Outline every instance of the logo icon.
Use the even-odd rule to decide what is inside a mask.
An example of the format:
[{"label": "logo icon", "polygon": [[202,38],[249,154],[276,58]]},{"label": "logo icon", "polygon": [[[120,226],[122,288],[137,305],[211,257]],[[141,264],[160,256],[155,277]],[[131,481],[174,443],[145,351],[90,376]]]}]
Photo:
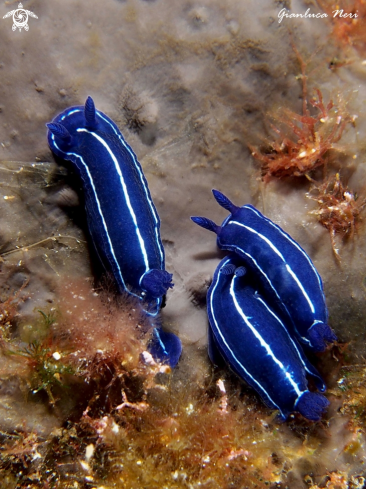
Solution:
[{"label": "logo icon", "polygon": [[15,31],[17,27],[18,27],[20,32],[23,27],[27,32],[29,30],[28,21],[28,16],[38,19],[38,17],[32,12],[28,10],[23,9],[23,5],[19,2],[18,9],[8,12],[5,16],[4,14],[3,19],[13,16],[13,23],[12,30]]}]

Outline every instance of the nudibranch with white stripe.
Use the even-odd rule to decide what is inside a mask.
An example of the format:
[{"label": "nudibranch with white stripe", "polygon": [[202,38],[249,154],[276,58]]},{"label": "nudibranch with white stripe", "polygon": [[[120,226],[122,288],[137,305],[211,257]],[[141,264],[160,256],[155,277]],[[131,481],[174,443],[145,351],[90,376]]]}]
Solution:
[{"label": "nudibranch with white stripe", "polygon": [[217,190],[212,190],[216,201],[231,213],[219,227],[212,221],[202,217],[190,218],[197,224],[216,233],[218,246],[222,249],[237,253],[244,261],[247,267],[254,271],[261,282],[268,302],[281,309],[283,316],[300,341],[313,351],[324,351],[327,342],[335,341],[336,337],[327,323],[328,315],[321,278],[307,253],[285,232],[251,205],[240,207],[235,206],[227,197]]},{"label": "nudibranch with white stripe", "polygon": [[104,268],[112,274],[120,292],[126,292],[140,298],[146,313],[155,317],[161,308],[163,297],[172,285],[172,275],[165,270],[165,257],[160,235],[160,221],[141,167],[134,153],[123,137],[116,124],[102,112],[96,110],[92,98],[88,97],[84,106],[75,106],[69,108],[57,116],[47,125],[49,146],[56,156],[72,162],[82,181],[89,232],[96,251]]},{"label": "nudibranch with white stripe", "polygon": [[253,280],[250,276],[251,272],[242,266],[242,260],[236,255],[232,254],[222,260],[215,271],[212,283],[207,293],[207,306],[209,321],[209,351],[211,360],[215,363],[218,354],[226,361],[234,372],[256,390],[269,408],[278,409],[283,419],[296,410],[309,420],[318,421],[329,402],[323,395],[308,391],[306,374],[312,375],[319,390],[325,391],[324,383],[315,368],[309,363],[296,340],[290,335],[281,320],[252,285]]}]

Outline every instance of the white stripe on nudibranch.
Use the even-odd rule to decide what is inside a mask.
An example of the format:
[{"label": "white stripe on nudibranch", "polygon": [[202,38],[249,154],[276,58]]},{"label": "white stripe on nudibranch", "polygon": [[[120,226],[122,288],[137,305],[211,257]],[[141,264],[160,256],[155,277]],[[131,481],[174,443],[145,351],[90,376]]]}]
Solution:
[{"label": "white stripe on nudibranch", "polygon": [[[159,232],[159,220],[156,209],[153,203],[147,186],[145,180],[143,173],[137,160],[136,156],[128,145],[119,131],[110,120],[109,120],[100,112],[96,109],[96,114],[104,121],[110,126],[113,131],[118,137],[121,143],[130,155],[134,165],[139,175],[141,183],[143,187],[145,194],[147,200],[152,213],[155,223],[155,235],[156,241],[159,251],[161,263],[162,267],[164,264],[164,251],[162,246],[160,237]],[[73,114],[79,112],[84,112],[84,107],[80,108],[74,109],[64,114],[60,119],[60,121]]]},{"label": "white stripe on nudibranch", "polygon": [[135,231],[139,241],[141,251],[143,256],[146,272],[150,269],[145,245],[144,241],[141,235],[140,230],[138,226],[136,216],[131,203],[126,184],[123,177],[120,167],[116,158],[113,152],[105,141],[100,136],[95,133],[83,128],[79,128],[76,132],[85,132],[96,138],[105,148],[108,152],[115,166],[115,168],[119,176],[123,191],[130,214],[132,219],[135,226]]},{"label": "white stripe on nudibranch", "polygon": [[230,221],[229,224],[233,224],[242,227],[255,234],[265,241],[278,256],[285,262],[285,258],[283,256],[280,252],[267,237],[250,227],[236,221]]},{"label": "white stripe on nudibranch", "polygon": [[[264,397],[268,399],[281,413],[282,416],[283,414],[279,406],[273,401],[264,388],[246,369],[235,355],[231,349],[221,331],[216,319],[214,312],[213,298],[214,298],[215,291],[219,282],[219,275],[217,280],[212,290],[210,300],[210,307],[213,319],[217,332],[220,336],[222,341],[230,353],[231,356],[237,365],[238,369],[243,371],[248,378],[252,379],[253,383],[257,385],[259,390],[263,393]],[[223,267],[230,261],[229,259],[223,263]]]},{"label": "white stripe on nudibranch", "polygon": [[[280,319],[268,306],[264,300],[258,295],[256,297],[257,301],[258,300],[263,304],[271,315],[279,322],[286,334],[287,334],[288,338],[293,345],[298,354],[298,356],[305,369],[308,373],[313,374],[308,368],[306,364],[303,360],[303,358],[300,352],[296,343],[288,332],[287,328],[286,327]],[[309,344],[310,344],[310,341],[305,339]]]},{"label": "white stripe on nudibranch", "polygon": [[285,232],[281,228],[268,218],[264,216],[251,206],[243,206],[244,208],[249,210],[256,214],[259,218],[264,219],[273,227],[279,231],[281,235],[293,244],[301,253],[306,259],[311,267],[317,278],[319,286],[324,298],[325,298],[324,294],[323,289],[321,278],[310,258],[306,252],[301,248],[299,244],[295,241]]},{"label": "white stripe on nudibranch", "polygon": [[224,227],[227,223],[232,217],[232,214],[229,214],[225,220],[223,222],[221,226],[222,227]]},{"label": "white stripe on nudibranch", "polygon": [[154,327],[153,330],[153,335],[157,338],[161,348],[166,356],[168,353],[164,344],[161,339],[159,332],[158,332],[156,327]]},{"label": "white stripe on nudibranch", "polygon": [[108,120],[98,111],[96,111],[99,117],[109,124],[115,133],[118,137],[121,143],[131,156],[134,165],[139,175],[141,183],[144,189],[145,195],[148,202],[155,221],[155,228],[156,242],[158,246],[161,260],[161,266],[165,265],[164,264],[164,253],[159,234],[159,219],[155,207],[153,203],[147,186],[145,180],[145,178],[138,162],[136,156],[124,139],[120,132],[114,127],[112,123]]},{"label": "white stripe on nudibranch", "polygon": [[65,119],[67,117],[73,114],[81,111],[81,109],[74,109],[64,114],[60,119],[61,121]]},{"label": "white stripe on nudibranch", "polygon": [[[99,214],[101,218],[105,233],[109,246],[111,255],[114,262],[123,287],[125,291],[139,299],[141,299],[141,297],[130,290],[126,285],[117,259],[114,250],[110,237],[107,226],[101,207],[93,180],[88,167],[81,156],[78,154],[70,152],[66,152],[60,149],[56,142],[54,134],[51,133],[51,137],[53,144],[59,152],[79,158],[86,171],[92,189]],[[154,218],[156,223],[155,228],[161,259],[162,266],[164,262],[164,257],[159,237],[158,222],[155,209],[151,199],[148,199],[153,212]],[[81,109],[74,109],[64,114],[60,119],[61,122],[67,117],[75,113],[84,111],[84,107]],[[154,317],[158,314],[162,300],[161,298],[157,298],[157,308],[156,312],[146,311],[150,316]],[[102,117],[112,128],[115,133],[120,137],[120,135],[109,121]],[[137,170],[139,170],[138,165],[135,164]],[[144,182],[142,181],[145,191],[146,193]],[[85,132],[91,133],[84,128]],[[120,169],[118,164],[117,172]],[[76,130],[80,133],[80,128]],[[101,114],[97,112],[99,116]],[[150,269],[146,269],[147,272]],[[135,158],[133,158],[135,163]],[[129,151],[130,155],[131,151]]]},{"label": "white stripe on nudibranch", "polygon": [[269,239],[264,235],[249,227],[236,221],[231,221],[227,224],[233,224],[242,227],[255,234],[266,243],[270,246],[270,247],[281,259],[286,265],[287,270],[295,281],[308,303],[311,311],[314,315],[315,309],[309,297],[300,281],[297,276],[286,262],[285,258]]},{"label": "white stripe on nudibranch", "polygon": [[[267,275],[259,265],[257,261],[248,253],[244,251],[244,250],[237,246],[236,245],[235,249],[239,250],[239,251],[252,260],[252,261],[256,267],[262,274],[266,279],[268,283],[279,300],[282,302],[281,299],[276,290],[273,286],[271,281]],[[287,309],[286,307],[286,311],[288,312]]]},{"label": "white stripe on nudibranch", "polygon": [[[286,306],[281,299],[276,290],[273,286],[269,278],[259,265],[255,259],[248,253],[243,250],[239,246],[234,247],[246,256],[253,262],[255,266],[262,274],[265,278],[280,302],[287,313],[289,318],[291,319],[291,316]],[[296,332],[300,335],[295,323],[292,322],[294,328]],[[310,344],[310,342],[305,338],[303,338],[306,342]]]},{"label": "white stripe on nudibranch", "polygon": [[[116,266],[123,286],[125,290],[131,293],[128,289],[124,281],[122,273],[117,259],[115,255],[114,250],[109,234],[107,226],[101,207],[97,194],[93,180],[88,167],[81,156],[75,153],[69,152],[65,153],[65,154],[74,156],[80,159],[81,162],[85,168],[87,175],[89,179],[90,185],[93,191],[95,200],[97,204],[98,211],[100,215],[105,232],[109,245],[110,251]],[[55,141],[54,135],[52,134],[53,143],[58,150],[63,153],[57,145]]]},{"label": "white stripe on nudibranch", "polygon": [[313,314],[315,313],[315,309],[309,297],[301,283],[296,275],[288,264],[286,264],[286,268],[298,285],[303,294],[306,299]]},{"label": "white stripe on nudibranch", "polygon": [[230,289],[230,294],[234,303],[236,309],[239,314],[245,323],[249,328],[253,334],[258,340],[261,346],[265,349],[266,353],[270,356],[276,365],[282,370],[286,377],[289,381],[292,387],[298,396],[302,393],[298,387],[292,376],[287,370],[281,361],[277,359],[270,346],[263,338],[249,320],[250,318],[246,316],[244,312],[238,303],[234,289],[234,285],[235,281],[238,277],[234,276],[231,282]]}]

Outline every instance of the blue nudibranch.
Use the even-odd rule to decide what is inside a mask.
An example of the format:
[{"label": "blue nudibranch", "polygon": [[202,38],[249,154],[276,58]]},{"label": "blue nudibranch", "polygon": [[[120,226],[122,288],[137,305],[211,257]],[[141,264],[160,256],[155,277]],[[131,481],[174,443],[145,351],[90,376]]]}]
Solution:
[{"label": "blue nudibranch", "polygon": [[232,370],[256,390],[269,407],[279,410],[282,417],[286,418],[292,411],[297,411],[310,420],[318,421],[329,403],[325,397],[318,393],[309,392],[307,385],[306,372],[313,377],[319,390],[325,391],[324,383],[315,368],[309,363],[296,340],[291,337],[283,323],[266,302],[251,285],[252,279],[241,264],[242,262],[237,255],[232,254],[221,261],[216,270],[207,297],[207,305],[210,327],[210,356],[215,364],[215,350],[229,363]]},{"label": "blue nudibranch", "polygon": [[112,274],[120,290],[138,297],[142,302],[147,314],[154,316],[159,312],[163,297],[172,285],[172,275],[165,270],[165,257],[160,235],[160,221],[154,205],[141,167],[131,147],[127,144],[115,123],[103,113],[95,109],[93,99],[89,96],[84,106],[75,106],[69,108],[57,116],[48,125],[48,141],[51,149],[58,157],[72,162],[82,180],[89,232],[97,253],[104,268]]},{"label": "blue nudibranch", "polygon": [[235,206],[227,197],[217,190],[213,190],[214,197],[220,205],[230,212],[229,216],[225,219],[220,227],[210,220],[202,217],[192,217],[193,222],[216,233],[218,246],[222,249],[237,253],[244,261],[247,267],[254,271],[261,283],[267,299],[275,307],[279,308],[287,319],[286,324],[291,325],[298,339],[313,351],[323,351],[326,346],[326,341],[331,342],[336,340],[336,336],[327,324],[328,314],[323,291],[322,281],[310,258],[302,248],[285,232],[251,205],[240,207]]}]

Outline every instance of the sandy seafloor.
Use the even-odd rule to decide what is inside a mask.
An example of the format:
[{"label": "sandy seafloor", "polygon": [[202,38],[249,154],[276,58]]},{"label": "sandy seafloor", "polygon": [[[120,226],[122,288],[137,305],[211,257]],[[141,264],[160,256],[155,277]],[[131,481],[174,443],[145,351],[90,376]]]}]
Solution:
[{"label": "sandy seafloor", "polygon": [[[201,214],[220,224],[227,212],[215,203],[210,189],[218,188],[239,205],[250,202],[294,237],[310,255],[323,280],[330,317],[329,321],[354,364],[365,363],[366,271],[365,211],[353,238],[340,243],[341,265],[334,259],[328,231],[309,213],[317,204],[305,196],[311,184],[304,178],[261,182],[260,165],[252,158],[247,144],[259,145],[269,133],[268,114],[283,106],[300,113],[302,107],[300,70],[291,42],[308,62],[308,87],[320,87],[326,101],[340,93],[349,102],[348,110],[356,122],[348,125],[329,164],[329,172],[339,169],[353,191],[366,197],[365,131],[366,127],[366,66],[361,53],[348,46],[339,46],[333,38],[331,24],[324,19],[284,19],[281,25],[276,18],[283,5],[295,12],[322,11],[315,3],[236,0],[217,1],[137,0],[74,1],[70,0],[24,1],[24,7],[37,15],[39,19],[29,18],[29,31],[11,30],[12,18],[1,19],[9,10],[17,8],[18,2],[0,2],[0,253],[5,253],[18,247],[25,249],[3,256],[0,275],[1,294],[17,290],[28,279],[24,300],[19,311],[23,320],[56,302],[59,282],[93,276],[82,211],[78,208],[68,170],[56,164],[47,144],[45,123],[69,106],[83,104],[89,94],[99,108],[116,122],[140,160],[161,220],[161,232],[166,254],[166,269],[174,274],[174,289],[169,291],[162,317],[163,327],[180,335],[185,352],[205,351],[207,324],[204,296],[216,265],[223,255],[216,247],[214,235],[195,226],[188,217]],[[334,403],[326,417],[331,439],[323,449],[321,475],[342,470],[350,476],[362,476],[365,453],[363,430],[353,431],[347,428],[348,416],[341,417]],[[11,432],[24,426],[46,434],[61,422],[37,403],[28,410],[9,388],[0,389],[0,430]],[[316,474],[311,466],[291,485],[290,467],[276,482],[287,481],[288,487],[304,487],[306,471]],[[342,374],[335,378],[327,369],[334,364],[319,356],[318,367],[334,388]],[[344,455],[343,448],[356,436],[360,447],[355,456]],[[333,59],[350,61],[330,71],[329,64]],[[363,487],[355,484],[326,487]],[[61,236],[56,242],[46,239]]]}]

